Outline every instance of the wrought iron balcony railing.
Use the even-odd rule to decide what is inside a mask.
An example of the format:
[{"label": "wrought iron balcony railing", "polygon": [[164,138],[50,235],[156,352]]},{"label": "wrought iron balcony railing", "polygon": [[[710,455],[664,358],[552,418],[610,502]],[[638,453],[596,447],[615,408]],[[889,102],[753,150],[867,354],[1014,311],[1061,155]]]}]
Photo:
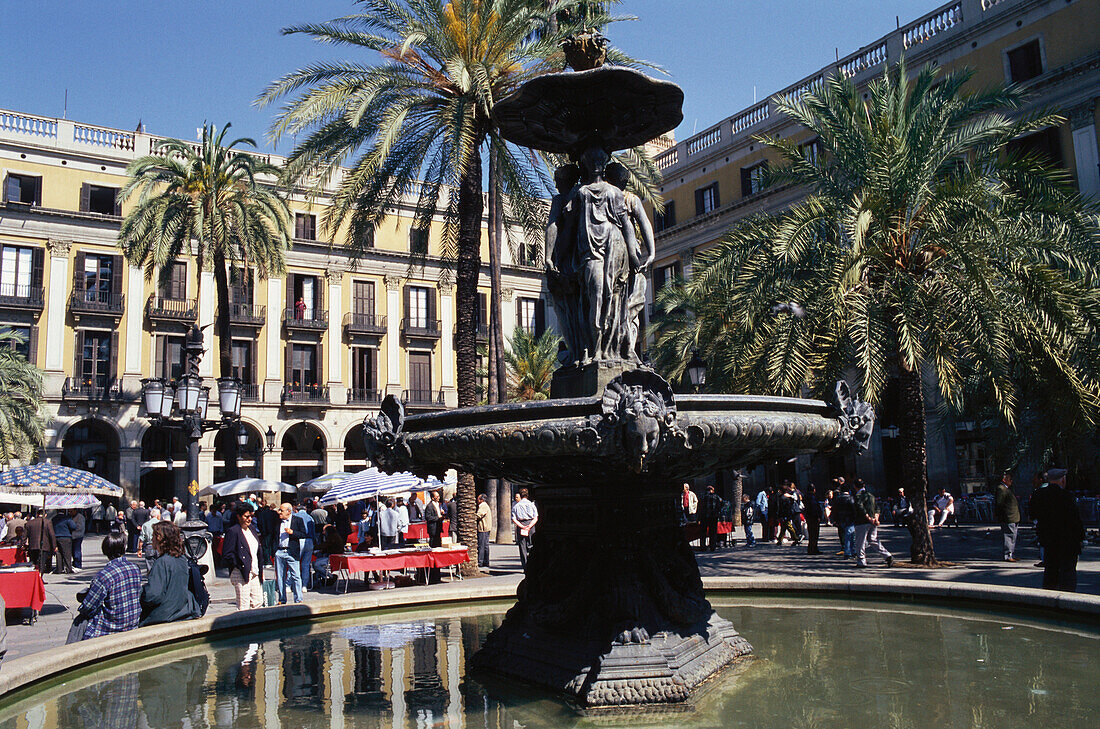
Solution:
[{"label": "wrought iron balcony railing", "polygon": [[317,308],[312,310],[293,308],[285,308],[283,318],[284,324],[287,328],[313,330],[328,330],[328,311]]},{"label": "wrought iron balcony railing", "polygon": [[100,290],[90,289],[74,288],[70,298],[70,311],[77,313],[106,314],[116,316],[120,316],[124,313],[125,307],[124,295]]},{"label": "wrought iron balcony railing", "polygon": [[197,299],[173,299],[156,296],[150,296],[146,308],[146,314],[149,319],[155,319],[177,321],[194,321],[197,316]]},{"label": "wrought iron balcony railing", "polygon": [[387,320],[386,316],[377,316],[372,313],[360,313],[350,312],[344,315],[343,324],[345,331],[350,334],[369,334],[384,335],[387,330]]},{"label": "wrought iron balcony railing", "polygon": [[0,307],[5,308],[30,309],[42,310],[44,306],[44,289],[40,286],[9,284],[0,284]]}]

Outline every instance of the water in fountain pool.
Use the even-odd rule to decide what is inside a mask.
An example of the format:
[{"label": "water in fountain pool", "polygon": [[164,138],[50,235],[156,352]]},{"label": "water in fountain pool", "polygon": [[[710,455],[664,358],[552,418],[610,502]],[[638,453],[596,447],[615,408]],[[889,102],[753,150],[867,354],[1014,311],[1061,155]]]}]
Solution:
[{"label": "water in fountain pool", "polygon": [[545,693],[466,673],[465,660],[501,621],[500,608],[473,607],[375,617],[287,629],[206,645],[193,645],[66,679],[0,710],[0,729],[98,727],[282,728],[479,727],[506,729],[600,725],[726,727],[947,727],[1092,726],[1100,712],[1100,665],[1094,659],[1100,647],[1100,629],[1033,618],[909,604],[791,600],[774,598],[715,600],[720,615],[734,622],[755,647],[755,661],[711,680],[693,703],[652,713],[634,706],[621,715],[582,715]]}]

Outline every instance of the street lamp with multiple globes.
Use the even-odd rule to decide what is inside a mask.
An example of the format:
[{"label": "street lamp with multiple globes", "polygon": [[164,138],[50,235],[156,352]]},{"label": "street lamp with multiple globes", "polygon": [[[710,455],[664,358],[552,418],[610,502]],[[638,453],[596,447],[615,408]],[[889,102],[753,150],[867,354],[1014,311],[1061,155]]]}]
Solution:
[{"label": "street lamp with multiple globes", "polygon": [[[182,430],[188,439],[188,485],[186,501],[188,520],[199,519],[197,510],[199,445],[203,432],[227,428],[240,419],[241,397],[240,380],[230,377],[217,378],[220,415],[219,420],[207,420],[210,388],[203,385],[203,380],[199,373],[199,366],[204,350],[201,331],[197,325],[192,325],[184,345],[186,361],[184,374],[175,382],[175,387],[163,378],[142,379],[142,398],[147,416],[157,426]],[[247,444],[247,432],[239,425],[236,435],[242,445]],[[179,419],[172,419],[173,406],[178,410]]]},{"label": "street lamp with multiple globes", "polygon": [[701,358],[697,349],[693,350],[692,358],[687,364],[686,368],[690,381],[695,392],[698,393],[701,387],[705,385],[707,365],[705,361]]}]

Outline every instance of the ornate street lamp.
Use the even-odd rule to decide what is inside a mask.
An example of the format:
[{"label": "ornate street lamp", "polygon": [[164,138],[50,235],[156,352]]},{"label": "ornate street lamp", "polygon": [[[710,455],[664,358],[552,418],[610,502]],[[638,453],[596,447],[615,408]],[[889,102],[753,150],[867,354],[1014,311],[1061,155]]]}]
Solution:
[{"label": "ornate street lamp", "polygon": [[266,451],[269,452],[273,451],[275,446],[276,433],[274,431],[270,424],[265,434],[266,446]]},{"label": "ornate street lamp", "polygon": [[159,378],[149,378],[141,380],[143,402],[147,415],[151,418],[155,418],[160,416],[162,409],[162,404],[165,393],[165,384],[163,380]]},{"label": "ornate street lamp", "polygon": [[692,358],[688,363],[686,367],[688,375],[695,392],[698,392],[701,387],[705,385],[707,365],[705,361],[701,358],[697,349],[694,349]]},{"label": "ornate street lamp", "polygon": [[237,435],[237,441],[241,450],[245,449],[248,446],[249,440],[248,432],[242,423],[238,428]]},{"label": "ornate street lamp", "polygon": [[209,403],[209,392],[210,388],[204,386],[199,390],[197,414],[200,420],[206,421],[206,419]]},{"label": "ornate street lamp", "polygon": [[199,411],[199,400],[202,389],[202,379],[196,375],[188,374],[184,374],[178,381],[177,391],[176,395],[179,408],[182,414],[187,415],[196,415]]},{"label": "ornate street lamp", "polygon": [[163,419],[167,419],[171,416],[173,404],[175,397],[175,389],[166,383],[164,387],[159,417]]},{"label": "ornate street lamp", "polygon": [[222,377],[217,379],[219,400],[219,405],[223,418],[229,417],[235,419],[240,417],[242,396],[239,379],[231,377]]}]

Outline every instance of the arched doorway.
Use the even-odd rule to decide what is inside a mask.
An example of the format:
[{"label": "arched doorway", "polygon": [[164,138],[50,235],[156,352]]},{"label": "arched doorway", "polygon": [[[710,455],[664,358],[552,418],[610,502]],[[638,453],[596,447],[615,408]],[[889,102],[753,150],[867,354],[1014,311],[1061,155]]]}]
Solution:
[{"label": "arched doorway", "polygon": [[186,489],[187,453],[187,442],[182,432],[178,429],[153,426],[147,429],[142,438],[141,475],[139,490],[139,498],[151,506],[156,498],[163,503],[170,501],[173,496],[178,496],[182,499]]},{"label": "arched doorway", "polygon": [[281,480],[292,485],[296,485],[325,474],[325,452],[326,444],[324,436],[319,428],[307,422],[301,422],[289,427],[282,439],[282,463]]},{"label": "arched doorway", "polygon": [[62,443],[61,465],[68,467],[89,471],[104,478],[114,484],[119,484],[119,459],[120,443],[116,431],[107,424],[94,419],[85,419],[74,424],[65,433]]},{"label": "arched doorway", "polygon": [[353,473],[365,470],[368,465],[367,455],[363,439],[363,425],[357,425],[350,430],[344,439],[344,470]]},{"label": "arched doorway", "polygon": [[[262,462],[263,439],[259,431],[253,426],[247,423],[241,423],[247,436],[247,444],[239,449],[237,456],[238,478],[261,478]],[[215,435],[214,444],[214,482],[219,483],[228,479],[227,470],[225,466],[227,455],[230,451],[230,438],[237,439],[238,428],[234,427],[219,430]]]}]

